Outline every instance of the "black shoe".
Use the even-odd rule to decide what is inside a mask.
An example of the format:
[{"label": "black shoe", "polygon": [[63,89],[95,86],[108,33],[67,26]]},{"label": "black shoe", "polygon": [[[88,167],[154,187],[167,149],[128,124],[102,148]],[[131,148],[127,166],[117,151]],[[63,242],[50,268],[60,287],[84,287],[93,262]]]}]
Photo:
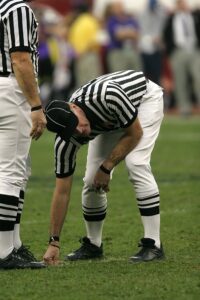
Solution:
[{"label": "black shoe", "polygon": [[74,261],[79,260],[83,260],[101,258],[103,255],[103,247],[102,243],[100,247],[98,247],[90,242],[90,241],[87,237],[83,237],[80,241],[81,245],[82,244],[80,248],[73,252],[69,254],[64,258],[67,260]]},{"label": "black shoe", "polygon": [[28,261],[17,253],[15,249],[5,258],[4,259],[0,259],[0,270],[19,269],[38,269],[45,268],[46,266],[44,263],[40,262],[32,261]]},{"label": "black shoe", "polygon": [[32,262],[36,261],[34,262],[38,261],[37,260],[33,254],[29,249],[29,247],[22,244],[22,246],[18,249],[15,250],[19,256],[20,256],[26,260]]},{"label": "black shoe", "polygon": [[159,260],[164,259],[165,255],[164,254],[162,244],[160,250],[159,248],[155,246],[155,242],[153,239],[147,238],[142,238],[141,241],[138,246],[143,248],[136,254],[130,257],[130,261],[133,262],[147,262],[155,260]]}]

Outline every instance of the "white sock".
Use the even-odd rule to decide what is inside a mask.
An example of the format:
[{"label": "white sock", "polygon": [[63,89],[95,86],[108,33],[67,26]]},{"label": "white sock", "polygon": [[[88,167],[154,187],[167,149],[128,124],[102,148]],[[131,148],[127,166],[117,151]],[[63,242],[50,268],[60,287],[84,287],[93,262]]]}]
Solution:
[{"label": "white sock", "polygon": [[157,215],[149,216],[141,216],[142,221],[144,228],[144,238],[150,238],[154,240],[155,240],[155,246],[159,248],[160,248],[160,214],[155,214]]},{"label": "white sock", "polygon": [[19,249],[21,247],[22,243],[20,236],[20,226],[21,216],[23,209],[24,203],[25,191],[24,193],[25,188],[25,186],[23,190],[22,188],[20,191],[20,195],[19,199],[18,208],[17,214],[16,221],[14,228],[14,237],[13,235],[14,241],[14,245],[15,249]]},{"label": "white sock", "polygon": [[20,236],[20,224],[15,224],[14,228],[14,232],[13,237],[14,247],[15,249],[19,249],[22,245],[21,239]]},{"label": "white sock", "polygon": [[4,259],[5,258],[12,252],[14,248],[13,241],[13,231],[0,231],[0,259]]},{"label": "white sock", "polygon": [[102,242],[102,235],[103,225],[104,221],[89,221],[91,222],[85,221],[86,228],[87,234],[87,236],[90,240],[92,244],[97,245],[95,246],[100,247]]}]

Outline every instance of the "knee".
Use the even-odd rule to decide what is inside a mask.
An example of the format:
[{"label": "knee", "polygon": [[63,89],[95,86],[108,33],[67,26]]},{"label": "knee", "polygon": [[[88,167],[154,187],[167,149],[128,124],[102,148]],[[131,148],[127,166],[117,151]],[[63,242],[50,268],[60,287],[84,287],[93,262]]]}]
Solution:
[{"label": "knee", "polygon": [[83,177],[84,187],[86,189],[92,189],[93,185],[93,176],[89,176],[85,175],[84,179]]},{"label": "knee", "polygon": [[130,162],[127,166],[129,178],[130,181],[133,185],[135,189],[136,194],[139,193],[141,193],[143,191],[155,191],[158,189],[157,184],[154,177],[153,173],[152,173],[150,164],[141,162],[139,163],[134,163],[133,160],[131,164]]},{"label": "knee", "polygon": [[106,194],[103,190],[97,191],[92,185],[88,185],[85,183],[82,190],[82,205],[85,206],[91,207],[100,206],[106,206],[107,202],[107,199]]},{"label": "knee", "polygon": [[129,175],[129,177],[130,181],[132,177],[138,177],[139,175],[140,174],[148,172],[148,174],[151,169],[150,164],[148,163],[144,160],[143,159],[131,156],[127,156],[125,163],[126,163],[126,167],[128,171]]}]

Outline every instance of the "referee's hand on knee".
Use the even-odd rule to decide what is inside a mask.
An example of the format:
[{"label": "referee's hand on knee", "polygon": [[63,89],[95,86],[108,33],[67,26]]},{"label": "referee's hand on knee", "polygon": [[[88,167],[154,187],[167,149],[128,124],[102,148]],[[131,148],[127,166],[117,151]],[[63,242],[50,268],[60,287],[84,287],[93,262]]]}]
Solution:
[{"label": "referee's hand on knee", "polygon": [[32,126],[31,132],[30,135],[32,138],[33,139],[37,140],[42,134],[46,126],[46,118],[42,110],[41,108],[41,110],[33,111],[31,112]]}]

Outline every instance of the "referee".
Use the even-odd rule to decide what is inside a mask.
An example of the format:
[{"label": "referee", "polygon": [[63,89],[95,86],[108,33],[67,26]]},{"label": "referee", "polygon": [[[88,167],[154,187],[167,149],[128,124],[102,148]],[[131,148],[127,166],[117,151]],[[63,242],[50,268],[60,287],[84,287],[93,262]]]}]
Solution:
[{"label": "referee", "polygon": [[[41,101],[38,92],[37,76],[38,66],[38,54],[37,49],[38,43],[37,22],[31,9],[25,2],[31,1],[15,0],[0,0],[0,106],[1,104],[0,113],[0,269],[40,268],[45,266],[43,264],[36,262],[34,256],[21,244],[19,244],[19,221],[22,208],[23,198],[23,192],[20,196],[20,191],[23,187],[25,179],[26,167],[26,163],[31,142],[31,138],[37,140],[42,134],[46,124],[46,120],[42,110]],[[19,203],[19,194],[21,200]]]},{"label": "referee", "polygon": [[102,239],[102,230],[107,208],[107,199],[106,194],[109,190],[109,184],[114,167],[121,161],[125,160],[130,180],[134,187],[138,205],[144,229],[144,235],[140,243],[141,250],[130,258],[131,262],[139,262],[163,259],[164,254],[160,240],[160,233],[159,190],[151,170],[150,164],[151,154],[158,135],[163,117],[163,91],[158,85],[146,79],[143,73],[130,70],[104,75],[91,81],[76,91],[71,97],[68,103],[56,100],[49,103],[46,108],[47,126],[49,130],[57,133],[55,144],[56,184],[52,202],[49,246],[44,256],[45,262],[55,264],[59,257],[59,239],[69,202],[72,183],[72,177],[75,170],[77,152],[82,145],[89,142],[86,170],[82,195],[82,208],[86,226],[87,236],[82,239],[80,248],[67,256],[67,260],[91,259],[103,256]]}]

